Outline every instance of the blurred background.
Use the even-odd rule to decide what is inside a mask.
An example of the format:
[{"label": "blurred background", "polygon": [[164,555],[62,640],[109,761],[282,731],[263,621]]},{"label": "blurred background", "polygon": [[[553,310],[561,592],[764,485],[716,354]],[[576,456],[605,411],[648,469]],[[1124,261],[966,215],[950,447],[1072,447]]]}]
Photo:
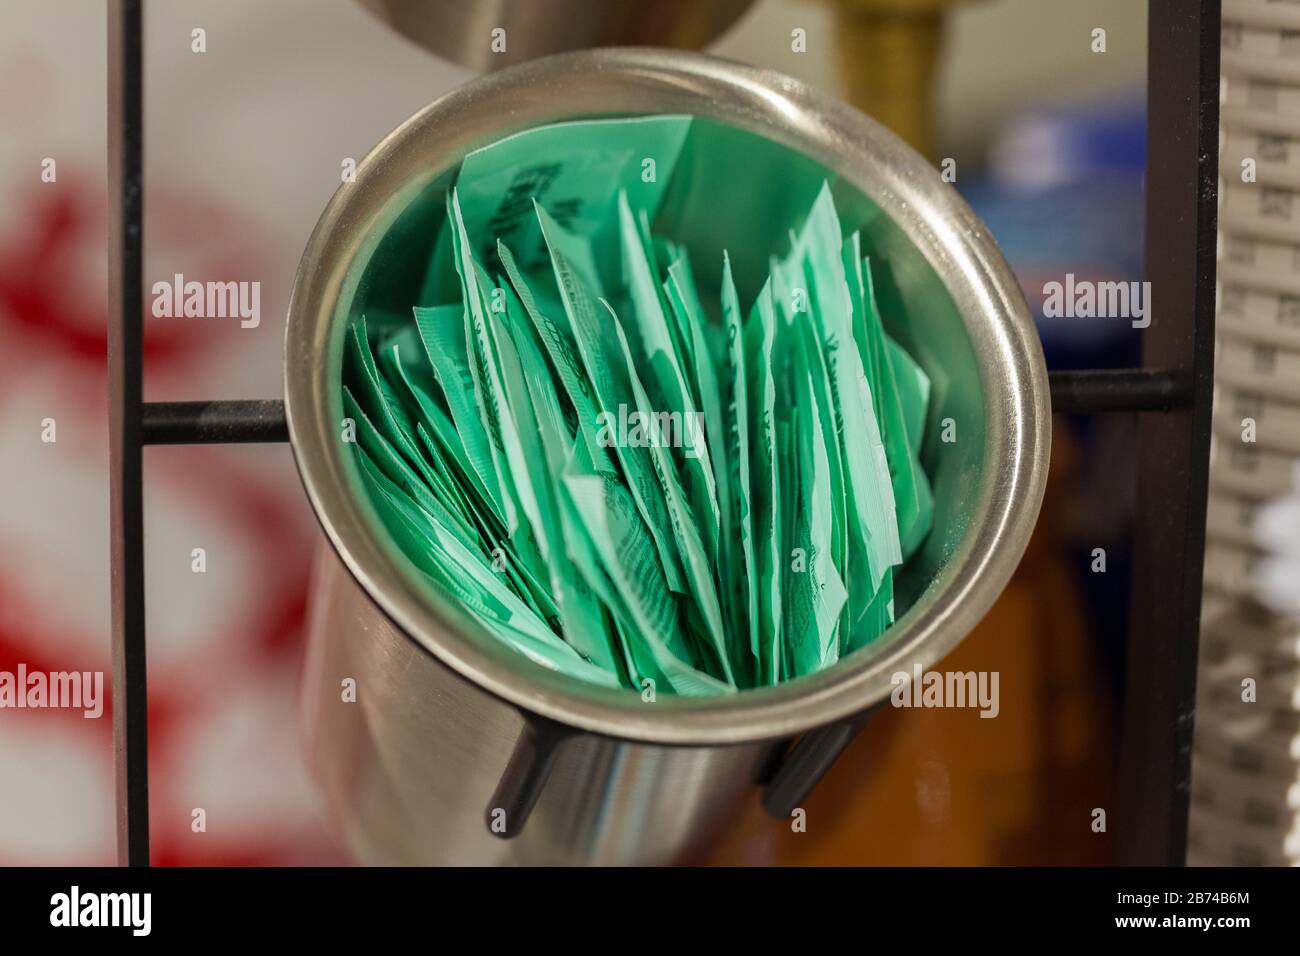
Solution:
[{"label": "blurred background", "polygon": [[[1068,864],[1112,862],[1113,834],[1093,832],[1091,808],[1114,806],[1119,672],[1127,615],[1128,537],[1133,495],[1131,416],[1056,421],[1051,482],[1040,525],[1020,570],[991,614],[940,668],[1001,672],[1000,719],[982,721],[975,710],[882,710],[818,789],[808,810],[826,823],[803,835],[751,808],[697,863]],[[348,158],[360,159],[383,135],[429,101],[474,74],[397,35],[356,0],[186,0],[146,3],[146,285],[177,273],[261,282],[261,323],[145,321],[146,400],[280,397],[284,312],[299,255]],[[759,0],[709,50],[803,78],[874,113],[936,162],[955,162],[956,184],[1002,244],[1036,312],[1049,278],[1141,279],[1146,4],[1126,0]],[[109,670],[106,332],[105,8],[81,0],[9,0],[0,9],[0,484],[0,670]],[[156,448],[145,451],[152,843],[154,864],[329,864],[349,862],[331,836],[299,749],[296,705],[303,611],[315,526],[286,446]],[[78,711],[0,712],[0,864],[110,864],[114,857],[111,721],[82,719]],[[1130,323],[1039,320],[1050,368],[1134,365],[1139,353]],[[1107,548],[1107,573],[1090,572],[1090,552]],[[207,573],[191,572],[193,548],[206,549]],[[57,442],[40,441],[44,418],[57,420]],[[206,810],[207,831],[191,831],[192,810]],[[791,50],[793,29],[806,31],[806,53]],[[205,31],[206,52],[192,52],[193,29]],[[40,176],[47,157],[58,164],[54,183]],[[1096,28],[1105,29],[1105,52],[1094,52]]]}]

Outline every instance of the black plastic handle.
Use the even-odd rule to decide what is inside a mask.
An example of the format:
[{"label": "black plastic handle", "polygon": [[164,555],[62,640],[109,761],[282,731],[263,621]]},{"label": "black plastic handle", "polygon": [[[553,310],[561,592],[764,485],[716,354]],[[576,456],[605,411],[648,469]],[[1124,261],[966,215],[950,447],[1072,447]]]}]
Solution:
[{"label": "black plastic handle", "polygon": [[788,819],[795,810],[803,805],[812,791],[847,747],[856,737],[877,708],[872,708],[850,718],[807,732],[792,745],[764,788],[762,803],[767,813],[775,818]]},{"label": "black plastic handle", "polygon": [[557,754],[564,743],[579,732],[548,719],[526,714],[523,728],[487,808],[485,819],[489,832],[500,839],[512,839],[521,833],[552,771]]}]

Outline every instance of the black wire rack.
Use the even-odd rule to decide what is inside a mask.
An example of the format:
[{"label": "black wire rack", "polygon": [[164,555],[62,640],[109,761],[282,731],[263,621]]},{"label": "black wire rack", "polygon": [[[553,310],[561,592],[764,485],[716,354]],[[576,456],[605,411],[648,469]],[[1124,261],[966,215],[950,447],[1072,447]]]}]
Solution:
[{"label": "black wire rack", "polygon": [[[1051,372],[1050,387],[1054,413],[1144,412],[1138,422],[1138,495],[1120,759],[1119,851],[1122,864],[1182,865],[1185,857],[1198,637],[1204,553],[1213,368],[1218,162],[1220,0],[1148,0],[1146,235],[1146,277],[1159,292],[1139,368]],[[142,389],[144,152],[142,0],[112,0],[108,21],[109,239],[109,328],[112,644],[112,679],[118,863],[131,866],[149,865],[149,809],[142,455],[144,445],[288,442],[288,430],[282,400],[144,403]],[[793,761],[805,777],[794,788],[806,793],[852,737],[860,721],[828,735],[807,761]]]}]

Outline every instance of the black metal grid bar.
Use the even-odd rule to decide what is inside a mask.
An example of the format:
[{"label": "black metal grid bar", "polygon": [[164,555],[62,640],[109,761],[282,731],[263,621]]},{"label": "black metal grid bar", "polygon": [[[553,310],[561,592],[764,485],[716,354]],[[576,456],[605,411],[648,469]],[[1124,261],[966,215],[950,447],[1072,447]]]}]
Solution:
[{"label": "black metal grid bar", "polygon": [[[1144,368],[1052,372],[1050,378],[1053,412],[1163,411],[1170,414],[1142,417],[1139,491],[1143,509],[1139,525],[1123,754],[1125,788],[1120,849],[1125,862],[1182,864],[1185,845],[1191,726],[1203,553],[1212,362],[1217,152],[1219,0],[1149,0],[1147,237],[1148,275],[1161,297],[1161,315],[1175,318],[1154,323],[1146,341]],[[142,480],[143,444],[287,442],[283,402],[276,400],[146,403],[142,401],[143,216],[142,0],[112,0],[109,15],[108,81],[110,236],[109,348],[112,541],[113,687],[119,865],[149,865]]]},{"label": "black metal grid bar", "polygon": [[[158,403],[143,404],[143,444],[155,445],[257,443],[285,442],[290,439],[282,400],[237,400]],[[1163,411],[1189,406],[1193,398],[1188,375],[1180,372],[1144,369],[1094,369],[1050,372],[1049,376],[1053,413],[1085,413]]]},{"label": "black metal grid bar", "polygon": [[117,856],[119,865],[144,866],[149,865],[147,733],[147,686],[143,554],[142,449],[143,186],[142,28],[140,0],[113,0],[108,16],[108,36],[109,306],[108,357],[110,392],[111,597],[113,721],[116,783]]},{"label": "black metal grid bar", "polygon": [[1138,428],[1138,489],[1121,760],[1120,859],[1125,864],[1183,865],[1185,861],[1197,655],[1204,554],[1213,371],[1217,207],[1220,20],[1220,0],[1149,0],[1146,210],[1146,274],[1155,304],[1155,319],[1145,333],[1143,361],[1146,366],[1185,369],[1191,385],[1192,404],[1163,416],[1142,416]]},{"label": "black metal grid bar", "polygon": [[1153,369],[1100,369],[1050,372],[1049,379],[1052,409],[1054,413],[1145,411],[1166,411],[1190,405],[1192,398],[1189,376],[1182,372]]},{"label": "black metal grid bar", "polygon": [[149,445],[256,443],[288,442],[289,436],[283,401],[278,400],[250,400],[246,401],[209,401],[162,403],[145,403],[143,410],[143,443]]}]

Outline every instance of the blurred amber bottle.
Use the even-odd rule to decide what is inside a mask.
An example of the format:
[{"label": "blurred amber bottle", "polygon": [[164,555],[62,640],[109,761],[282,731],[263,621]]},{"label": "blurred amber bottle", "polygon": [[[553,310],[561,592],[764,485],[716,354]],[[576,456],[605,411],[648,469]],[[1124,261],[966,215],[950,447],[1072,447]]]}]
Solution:
[{"label": "blurred amber bottle", "polygon": [[928,157],[934,158],[934,94],[942,42],[944,13],[961,0],[832,0],[836,11],[836,50],[846,99],[881,122]]}]

